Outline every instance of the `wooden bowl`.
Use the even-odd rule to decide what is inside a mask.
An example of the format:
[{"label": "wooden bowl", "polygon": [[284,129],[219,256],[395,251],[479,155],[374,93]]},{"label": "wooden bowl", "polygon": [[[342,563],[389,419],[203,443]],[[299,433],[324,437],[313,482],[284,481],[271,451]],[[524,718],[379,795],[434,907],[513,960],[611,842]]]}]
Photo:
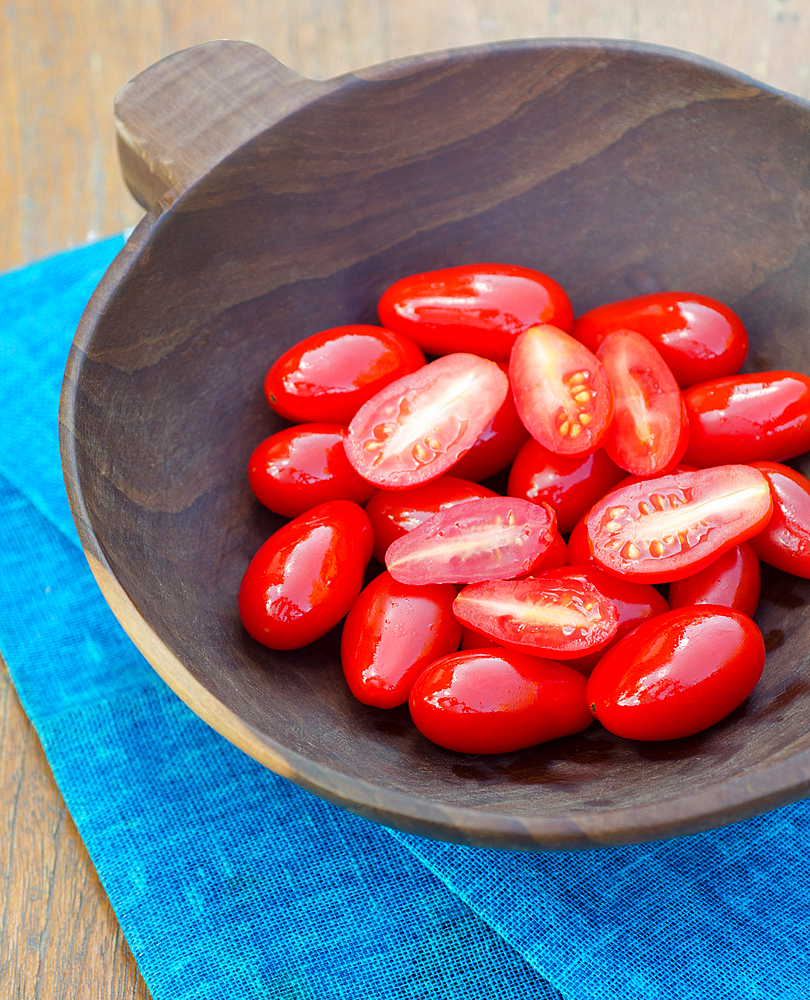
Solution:
[{"label": "wooden bowl", "polygon": [[301,651],[276,653],[255,643],[240,626],[235,599],[242,574],[257,547],[283,522],[253,500],[245,470],[253,446],[282,425],[263,399],[262,380],[273,359],[299,339],[331,325],[376,321],[375,303],[386,285],[409,273],[467,262],[502,261],[546,270],[569,291],[577,313],[607,301],[661,289],[684,289],[720,298],[740,313],[751,334],[749,369],[810,369],[810,106],[694,56],[639,44],[577,40],[516,42],[408,59],[322,83],[301,79],[254,45],[222,41],[180,52],[142,74],[119,94],[116,113],[125,179],[149,211],[103,280],[80,325],[66,371],[61,418],[65,478],[82,541],[101,589],[126,630],[162,677],[204,720],[258,761],[331,802],[392,827],[467,844],[523,849],[571,849],[651,840],[711,828],[804,797],[810,782],[809,583],[766,568],[759,622],[769,649],[765,673],[755,694],[726,721],[693,738],[644,745],[615,738],[595,724],[584,734],[505,756],[471,757],[443,750],[421,738],[403,709],[377,711],[353,700],[341,675],[337,631]]}]

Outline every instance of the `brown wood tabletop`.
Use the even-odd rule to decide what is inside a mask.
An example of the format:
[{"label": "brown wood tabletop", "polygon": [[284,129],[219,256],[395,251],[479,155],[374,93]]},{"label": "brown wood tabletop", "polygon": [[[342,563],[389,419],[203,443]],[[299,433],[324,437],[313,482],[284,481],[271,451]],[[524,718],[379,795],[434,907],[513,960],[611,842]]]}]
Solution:
[{"label": "brown wood tabletop", "polygon": [[[0,271],[132,226],[143,214],[120,179],[112,117],[112,101],[117,91],[141,70],[174,51],[218,37],[256,42],[303,75],[319,80],[396,57],[481,42],[523,37],[592,37],[636,39],[693,51],[802,97],[810,96],[810,8],[801,0],[732,0],[712,8],[697,0],[671,4],[658,0],[544,0],[458,0],[442,9],[431,0],[232,0],[145,0],[137,4],[111,4],[102,0],[7,1],[0,17]],[[3,666],[0,676],[0,897],[3,901],[0,935],[0,997],[11,999],[107,1000],[149,996],[90,861],[51,776],[45,756]]]}]

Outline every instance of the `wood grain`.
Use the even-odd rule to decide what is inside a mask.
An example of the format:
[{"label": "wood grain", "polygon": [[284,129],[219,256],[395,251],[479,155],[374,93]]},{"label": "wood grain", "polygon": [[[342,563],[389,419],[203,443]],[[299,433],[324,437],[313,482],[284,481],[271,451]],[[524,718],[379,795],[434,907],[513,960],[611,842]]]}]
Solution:
[{"label": "wood grain", "polygon": [[[433,0],[237,0],[143,0],[135,4],[110,4],[104,0],[7,0],[0,15],[0,270],[133,225],[142,215],[120,178],[112,119],[113,96],[126,82],[165,55],[212,38],[237,38],[261,45],[299,73],[319,79],[412,53],[500,39],[537,36],[624,37],[678,47],[710,57],[804,98],[810,91],[810,12],[801,0],[733,0],[713,7],[696,0],[673,4],[657,0],[565,0],[462,0],[440,9]],[[146,986],[133,975],[132,964],[74,827],[66,814],[34,734],[3,674],[1,685],[3,712],[0,809],[7,819],[0,825],[0,896],[5,902],[0,968],[0,995],[11,998],[145,998]],[[95,912],[91,934],[73,924],[78,899]]]}]

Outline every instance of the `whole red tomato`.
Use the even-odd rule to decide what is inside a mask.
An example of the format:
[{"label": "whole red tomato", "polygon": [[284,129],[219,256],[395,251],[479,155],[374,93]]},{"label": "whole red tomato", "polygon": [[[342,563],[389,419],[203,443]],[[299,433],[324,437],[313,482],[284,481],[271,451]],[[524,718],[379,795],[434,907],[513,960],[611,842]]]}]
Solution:
[{"label": "whole red tomato", "polygon": [[392,708],[407,702],[411,686],[418,675],[429,663],[458,649],[462,627],[451,610],[457,589],[449,584],[413,586],[398,583],[386,572],[382,572],[362,591],[349,612],[343,627],[341,645],[341,658],[344,674],[352,694],[361,702],[381,708]]},{"label": "whole red tomato", "polygon": [[765,644],[759,629],[748,616],[721,606],[704,605],[673,610],[639,626],[602,657],[588,679],[586,698],[593,714],[610,732],[622,737],[644,741],[677,739],[699,732],[722,720],[749,696],[761,676],[765,659]]},{"label": "whole red tomato", "polygon": [[748,350],[748,337],[742,321],[729,307],[709,297],[685,292],[669,291],[648,294],[597,307],[581,315],[575,322],[573,335],[595,353],[606,335],[618,330],[632,330],[648,339],[659,352],[682,388],[699,382],[735,374],[743,366]]},{"label": "whole red tomato", "polygon": [[254,450],[249,461],[248,474],[250,485],[259,501],[276,513],[289,518],[296,517],[317,505],[331,500],[346,499],[362,505],[376,492],[376,488],[358,475],[346,458],[343,442],[348,431],[346,426],[328,423],[298,424],[278,432],[261,442]]},{"label": "whole red tomato", "polygon": [[377,309],[383,326],[410,336],[426,353],[440,355],[457,352],[467,352],[498,361],[507,361],[516,337],[532,325],[550,323],[569,332],[573,325],[573,312],[567,295],[560,285],[546,274],[529,268],[493,263],[456,266],[406,277],[394,283],[382,295]]},{"label": "whole red tomato", "polygon": [[734,376],[697,384],[684,391],[683,397],[690,426],[689,444],[684,455],[684,462],[704,468],[714,465],[763,461],[778,461],[801,454],[810,448],[810,377],[792,371],[771,371],[760,373]]},{"label": "whole red tomato", "polygon": [[759,601],[761,588],[761,577],[759,560],[750,542],[743,542],[726,552],[702,570],[691,576],[671,584],[669,590],[669,601],[671,608],[708,604],[729,607],[753,618]]},{"label": "whole red tomato", "polygon": [[750,540],[751,545],[759,558],[768,564],[799,577],[810,578],[810,481],[799,473],[779,463],[769,462],[757,462],[752,465],[767,479],[773,499],[773,515],[762,531]]},{"label": "whole red tomato", "polygon": [[585,677],[563,664],[509,650],[492,648],[456,653],[437,660],[422,672],[412,687],[409,702],[410,713],[417,728],[426,738],[447,749],[469,754],[510,752],[583,731],[593,721],[585,700]]},{"label": "whole red tomato", "polygon": [[350,325],[327,329],[306,338],[282,354],[270,368],[264,381],[264,391],[271,409],[292,422],[332,422],[348,425],[358,408],[387,384],[425,365],[424,355],[413,341],[393,331],[370,325]]},{"label": "whole red tomato", "polygon": [[284,525],[263,544],[252,559],[243,578],[239,593],[239,613],[245,627],[252,637],[272,649],[295,649],[308,644],[326,633],[344,617],[361,590],[364,573],[372,552],[373,533],[369,519],[361,507],[351,501],[335,500],[318,506]]}]

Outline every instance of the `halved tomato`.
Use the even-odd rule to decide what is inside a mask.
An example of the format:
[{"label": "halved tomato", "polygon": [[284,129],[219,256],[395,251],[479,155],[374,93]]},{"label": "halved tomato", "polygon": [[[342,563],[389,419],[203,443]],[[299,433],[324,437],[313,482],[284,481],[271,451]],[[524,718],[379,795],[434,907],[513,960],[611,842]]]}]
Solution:
[{"label": "halved tomato", "polygon": [[349,461],[360,475],[381,488],[392,490],[409,489],[444,474],[471,447],[503,403],[508,389],[508,378],[494,362],[469,354],[452,354],[440,358],[415,372],[388,385],[362,406],[351,421],[345,447]]},{"label": "halved tomato", "polygon": [[568,455],[590,453],[600,445],[609,428],[613,413],[613,402],[609,380],[600,361],[580,343],[559,328],[546,324],[530,328],[516,340],[510,360],[509,377],[518,413],[535,440],[554,453]]}]

